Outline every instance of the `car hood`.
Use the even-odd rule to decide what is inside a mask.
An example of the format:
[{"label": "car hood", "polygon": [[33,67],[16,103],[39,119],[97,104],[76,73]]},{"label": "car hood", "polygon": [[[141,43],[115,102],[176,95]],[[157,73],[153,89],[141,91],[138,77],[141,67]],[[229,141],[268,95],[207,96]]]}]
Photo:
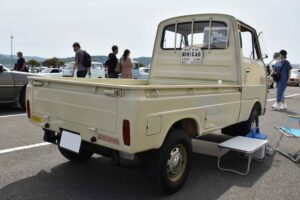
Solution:
[{"label": "car hood", "polygon": [[15,81],[15,84],[18,85],[26,85],[28,81],[27,78],[27,77],[32,76],[36,76],[36,74],[33,74],[24,72],[10,71],[10,72],[12,75]]},{"label": "car hood", "polygon": [[291,74],[291,77],[289,77],[295,79],[298,78],[300,77],[296,74]]}]

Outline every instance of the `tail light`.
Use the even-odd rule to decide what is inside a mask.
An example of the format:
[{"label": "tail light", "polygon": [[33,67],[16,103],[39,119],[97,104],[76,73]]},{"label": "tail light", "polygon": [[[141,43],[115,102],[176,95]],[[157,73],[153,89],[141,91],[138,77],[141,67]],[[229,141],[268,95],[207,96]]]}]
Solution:
[{"label": "tail light", "polygon": [[30,105],[30,101],[28,100],[26,101],[26,105],[27,117],[30,118],[31,118],[31,112]]},{"label": "tail light", "polygon": [[130,146],[130,141],[131,143],[130,138],[130,124],[129,120],[123,120],[123,141],[125,145]]}]

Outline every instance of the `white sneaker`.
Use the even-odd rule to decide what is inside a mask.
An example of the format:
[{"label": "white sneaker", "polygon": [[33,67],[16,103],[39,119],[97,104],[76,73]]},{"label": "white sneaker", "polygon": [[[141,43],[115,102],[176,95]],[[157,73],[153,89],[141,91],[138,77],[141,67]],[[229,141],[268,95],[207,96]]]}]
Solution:
[{"label": "white sneaker", "polygon": [[281,104],[280,109],[281,110],[286,110],[287,109],[287,105],[288,104],[285,103]]},{"label": "white sneaker", "polygon": [[280,110],[280,106],[281,107],[278,103],[274,103],[272,106],[272,108],[276,110]]}]

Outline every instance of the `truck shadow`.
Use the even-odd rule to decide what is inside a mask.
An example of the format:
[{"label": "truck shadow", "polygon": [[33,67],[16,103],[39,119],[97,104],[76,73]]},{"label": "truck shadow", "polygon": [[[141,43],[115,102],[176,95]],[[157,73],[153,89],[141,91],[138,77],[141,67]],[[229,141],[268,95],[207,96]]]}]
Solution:
[{"label": "truck shadow", "polygon": [[[218,199],[233,186],[246,187],[250,187],[256,183],[270,168],[273,161],[273,157],[266,157],[265,162],[257,162],[253,161],[249,176],[242,176],[228,172],[224,172],[217,169],[216,158],[198,154],[194,154],[192,169],[184,187],[180,191],[173,195],[169,196],[165,196],[157,190],[154,184],[148,178],[140,168],[127,166],[119,167],[111,166],[106,158],[94,158],[87,162],[83,163],[76,163],[66,162],[52,168],[50,172],[42,171],[31,177],[11,183],[0,190],[0,200],[13,199],[73,199],[132,199],[198,199],[213,200]],[[241,165],[240,160],[236,160],[229,156],[227,164]]]}]

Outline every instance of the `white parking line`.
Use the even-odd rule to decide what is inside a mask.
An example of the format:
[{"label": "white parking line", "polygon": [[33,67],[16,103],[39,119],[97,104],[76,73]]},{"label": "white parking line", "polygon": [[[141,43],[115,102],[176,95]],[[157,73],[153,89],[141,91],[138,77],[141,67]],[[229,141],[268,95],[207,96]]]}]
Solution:
[{"label": "white parking line", "polygon": [[16,151],[27,149],[34,148],[42,146],[50,145],[52,143],[44,142],[42,143],[41,143],[30,145],[17,147],[13,148],[0,150],[0,155],[3,154]]},{"label": "white parking line", "polygon": [[[300,93],[296,94],[294,94],[285,96],[285,98],[291,97],[298,96],[300,95]],[[272,98],[274,99],[270,99],[266,100],[269,102],[272,101],[276,101],[276,98]]]},{"label": "white parking line", "polygon": [[3,118],[15,117],[20,116],[24,116],[27,114],[25,113],[23,114],[16,114],[8,115],[0,116],[0,119]]}]

